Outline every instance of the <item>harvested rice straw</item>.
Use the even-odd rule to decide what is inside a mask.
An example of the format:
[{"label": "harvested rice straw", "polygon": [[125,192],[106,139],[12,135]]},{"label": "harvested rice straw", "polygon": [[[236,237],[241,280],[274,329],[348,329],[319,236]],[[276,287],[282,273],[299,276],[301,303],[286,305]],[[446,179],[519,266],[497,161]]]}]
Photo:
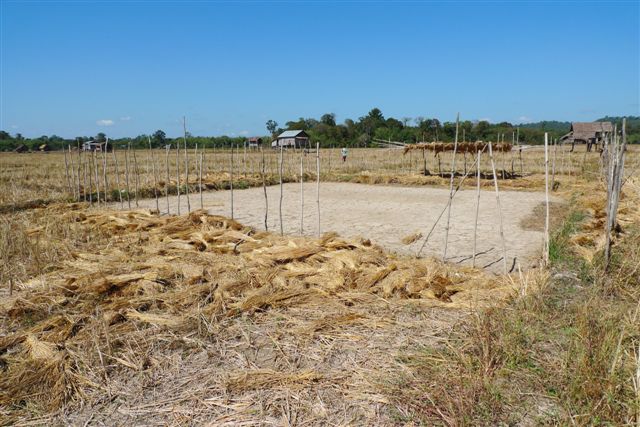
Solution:
[{"label": "harvested rice straw", "polygon": [[[474,230],[473,245],[473,258],[472,265],[475,269],[476,264],[477,246],[477,232],[479,212],[480,200],[480,166],[476,167],[477,175],[477,186],[476,184],[477,192],[476,210]],[[477,156],[477,164],[480,165],[481,160],[481,151],[478,151]]]},{"label": "harvested rice straw", "polygon": [[283,148],[281,144],[280,148],[279,167],[279,177],[280,189],[279,210],[280,230],[280,234],[283,235],[283,220],[282,213],[283,191]]},{"label": "harvested rice straw", "polygon": [[171,214],[170,213],[169,190],[170,176],[169,157],[170,145],[169,145],[165,147],[165,159],[166,171],[165,194],[166,199],[167,215]]},{"label": "harvested rice straw", "polygon": [[419,240],[423,235],[421,232],[416,232],[414,233],[406,236],[401,239],[401,241],[404,245],[408,245],[413,243]]},{"label": "harvested rice straw", "polygon": [[459,112],[456,121],[456,130],[454,144],[454,148],[452,158],[452,163],[450,181],[450,188],[449,201],[447,209],[447,220],[445,230],[445,239],[443,257],[443,261],[446,261],[448,242],[450,223],[451,212],[451,208],[453,196],[454,183],[455,165],[458,142],[459,120]]},{"label": "harvested rice straw", "polygon": [[130,147],[130,143],[129,141],[125,155],[125,173],[126,189],[127,195],[128,209],[131,209],[130,191],[129,178],[129,157]]},{"label": "harvested rice straw", "polygon": [[156,204],[156,210],[159,214],[159,203],[157,189],[157,177],[155,161],[153,149],[151,142],[150,136],[148,136],[149,149],[150,149],[151,156],[152,170],[154,178],[154,193]]},{"label": "harvested rice straw", "polygon": [[190,213],[190,209],[189,186],[189,171],[188,156],[186,136],[186,119],[183,115],[183,138],[184,142],[185,172],[185,196],[186,194],[188,212]]},{"label": "harvested rice straw", "polygon": [[134,175],[135,193],[135,200],[136,208],[140,207],[139,206],[138,202],[139,184],[139,173],[137,159],[136,154],[136,150],[133,150],[134,167],[134,171],[135,177]]},{"label": "harvested rice straw", "polygon": [[499,219],[499,227],[503,248],[503,256],[504,274],[507,274],[507,258],[505,238],[504,239],[503,223],[499,193],[498,184],[495,167],[495,162],[493,157],[492,146],[491,142],[489,142],[489,154],[492,168],[494,184],[496,195],[497,207]]},{"label": "harvested rice straw", "polygon": [[263,190],[265,201],[265,215],[264,217],[265,231],[268,231],[268,202],[266,186],[265,171],[265,160],[263,147],[261,145],[260,149],[261,155],[261,174]]},{"label": "harvested rice straw", "polygon": [[122,193],[120,185],[119,176],[119,172],[118,163],[115,146],[112,149],[114,161],[115,168],[115,172],[116,184],[119,197],[120,204],[120,208],[123,209],[124,206],[123,203]]},{"label": "harvested rice straw", "polygon": [[177,200],[178,198],[177,205],[177,214],[180,215],[180,203],[181,199],[180,188],[180,163],[179,154],[180,150],[179,145],[179,140],[176,140],[176,157],[177,179]]}]

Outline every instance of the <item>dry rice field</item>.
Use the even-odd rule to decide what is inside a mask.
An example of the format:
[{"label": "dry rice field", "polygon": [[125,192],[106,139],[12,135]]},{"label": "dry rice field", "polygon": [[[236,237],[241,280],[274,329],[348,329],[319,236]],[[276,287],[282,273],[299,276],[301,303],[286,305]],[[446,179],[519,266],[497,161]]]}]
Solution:
[{"label": "dry rice field", "polygon": [[[0,154],[0,425],[409,425],[420,416],[393,394],[412,373],[411,357],[429,358],[433,350],[451,347],[450,332],[485,308],[508,308],[516,301],[544,289],[552,273],[538,263],[543,229],[544,161],[539,146],[522,152],[499,154],[496,167],[518,176],[498,180],[511,273],[504,275],[497,267],[501,249],[492,179],[483,175],[477,249],[484,252],[475,268],[469,265],[476,195],[474,175],[461,184],[466,160],[459,154],[454,182],[461,187],[453,202],[447,262],[442,261],[444,231],[441,224],[429,241],[423,257],[415,257],[416,249],[448,202],[451,155],[426,158],[428,175],[421,154],[403,155],[399,149],[351,149],[348,161],[342,164],[337,150],[321,150],[320,196],[321,234],[317,235],[315,152],[302,157],[305,207],[303,230],[300,234],[300,152],[286,152],[284,164],[284,235],[280,235],[277,210],[279,197],[277,152],[265,153],[265,177],[269,203],[268,232],[265,228],[260,152],[237,152],[234,158],[234,219],[230,219],[231,152],[206,150],[202,167],[203,202],[200,206],[197,156],[191,151],[189,186],[191,211],[177,215],[176,153],[153,152],[159,176],[155,179],[149,151],[139,151],[128,159],[118,151],[119,187],[116,183],[114,155],[109,152],[107,200],[96,201],[103,177],[98,172],[97,187],[88,188],[77,162],[70,177],[62,153]],[[588,264],[603,248],[604,189],[599,174],[599,156],[579,148],[573,153],[557,151],[553,197],[553,228],[561,224],[568,203],[579,203],[588,215],[570,244]],[[640,153],[634,146],[629,153],[619,219],[622,229],[639,222],[640,183],[637,176]],[[490,173],[488,158],[482,157],[481,172]],[[130,171],[128,192],[123,167],[128,160]],[[468,155],[466,168],[473,175],[473,159]],[[75,200],[81,195],[92,194],[92,202]],[[155,210],[154,188],[160,197],[159,212]]]}]

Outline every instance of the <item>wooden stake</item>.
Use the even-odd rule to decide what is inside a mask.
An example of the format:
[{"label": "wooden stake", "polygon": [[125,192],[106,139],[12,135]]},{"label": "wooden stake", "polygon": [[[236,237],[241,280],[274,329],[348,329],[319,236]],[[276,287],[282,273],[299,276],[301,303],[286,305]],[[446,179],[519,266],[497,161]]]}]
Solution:
[{"label": "wooden stake", "polygon": [[188,156],[186,136],[186,119],[183,115],[183,122],[184,140],[185,174],[185,196],[186,194],[188,212],[190,212],[190,208],[189,185],[189,173]]},{"label": "wooden stake", "polygon": [[70,178],[69,169],[69,165],[67,155],[67,151],[63,149],[64,155],[65,170],[65,174],[67,185],[68,192],[70,193],[72,192],[72,188]]},{"label": "wooden stake", "polygon": [[83,201],[85,201],[86,203],[87,197],[87,175],[86,160],[84,160],[85,156],[84,155],[80,156],[79,154],[79,168],[81,164],[82,165],[83,171],[83,183],[82,187],[83,195]]},{"label": "wooden stake", "polygon": [[234,219],[234,204],[233,183],[234,159],[234,147],[235,146],[231,145],[230,160],[230,183],[231,211],[231,219]]},{"label": "wooden stake", "polygon": [[495,162],[493,157],[492,146],[491,142],[489,142],[489,154],[491,162],[495,190],[496,196],[497,207],[499,219],[500,233],[501,238],[503,247],[503,256],[504,274],[507,274],[507,258],[506,245],[503,228],[503,222],[499,194],[498,183],[495,166]]},{"label": "wooden stake", "polygon": [[279,169],[280,196],[279,203],[279,212],[280,230],[280,234],[283,235],[283,220],[282,213],[283,191],[283,148],[284,147],[280,146]]},{"label": "wooden stake", "polygon": [[127,195],[128,209],[131,209],[130,190],[129,169],[129,161],[130,147],[130,143],[129,141],[125,155],[125,179],[126,189]]},{"label": "wooden stake", "polygon": [[300,212],[300,235],[304,234],[303,224],[304,212],[304,195],[303,178],[304,168],[303,164],[304,156],[304,151],[302,148],[300,151],[300,199],[301,203]]},{"label": "wooden stake", "polygon": [[156,163],[155,161],[153,148],[151,142],[150,136],[148,136],[148,141],[151,157],[152,169],[154,180],[154,193],[156,204],[156,210],[159,214],[160,213],[159,206],[159,202],[157,188],[157,182],[158,182],[156,170]]},{"label": "wooden stake", "polygon": [[180,185],[180,163],[179,154],[180,150],[179,145],[179,141],[180,140],[176,139],[176,157],[177,179],[177,197],[178,201],[177,206],[177,214],[180,215],[180,204],[181,200]]},{"label": "wooden stake", "polygon": [[139,172],[136,154],[136,150],[134,148],[133,152],[134,166],[135,181],[134,179],[135,189],[135,203],[137,209],[139,206],[138,202],[139,184]]},{"label": "wooden stake", "polygon": [[91,158],[89,157],[86,161],[85,168],[88,169],[89,183],[89,199],[91,206],[93,203],[93,194],[92,196],[93,190],[92,179],[91,162]]},{"label": "wooden stake", "polygon": [[170,149],[170,145],[165,147],[165,160],[166,172],[165,193],[166,201],[167,215],[171,214],[170,213],[169,190],[170,176],[169,155]]},{"label": "wooden stake", "polygon": [[552,164],[552,186],[551,184],[552,191],[555,191],[555,176],[556,168],[557,148],[557,140],[552,140],[552,142],[554,146],[554,150]]},{"label": "wooden stake", "polygon": [[[443,261],[446,261],[447,250],[448,246],[448,240],[450,224],[451,209],[453,194],[454,182],[455,166],[456,156],[458,144],[459,120],[459,112],[456,121],[456,130],[454,143],[454,147],[452,159],[452,163],[450,181],[450,191],[448,207],[446,227],[445,228],[445,239],[443,257]],[[466,170],[465,173],[466,176]]]},{"label": "wooden stake", "polygon": [[107,137],[104,148],[102,151],[103,169],[104,196],[105,202],[106,204],[108,197],[108,190],[107,169],[107,156],[108,144],[109,140]]},{"label": "wooden stake", "polygon": [[260,146],[261,158],[262,159],[261,166],[261,174],[263,190],[265,201],[265,212],[264,219],[265,231],[268,231],[268,202],[266,185],[265,172],[265,160],[263,148],[264,147]]},{"label": "wooden stake", "polygon": [[120,205],[121,209],[125,208],[124,207],[123,202],[122,193],[120,185],[119,176],[118,162],[116,153],[115,144],[112,149],[114,161],[115,169],[116,184],[119,197]]},{"label": "wooden stake", "polygon": [[202,182],[202,170],[204,157],[204,153],[202,150],[200,154],[199,175],[199,182],[200,202],[200,209],[204,209],[203,201]]},{"label": "wooden stake", "polygon": [[550,247],[549,228],[549,217],[550,213],[549,206],[549,166],[548,143],[548,133],[545,132],[544,139],[545,161],[545,228],[544,243],[543,262],[545,266],[549,264],[549,251]]},{"label": "wooden stake", "polygon": [[473,248],[473,261],[472,265],[475,269],[476,264],[477,246],[477,231],[479,214],[480,200],[480,194],[481,196],[480,187],[480,167],[479,167],[481,160],[481,151],[477,151],[477,159],[478,167],[476,168],[477,174],[477,183],[476,187],[477,191],[476,204],[475,223],[474,227]]},{"label": "wooden stake", "polygon": [[316,142],[316,199],[318,215],[318,229],[317,234],[319,238],[321,234],[320,209],[320,161],[319,142]]},{"label": "wooden stake", "polygon": [[97,154],[95,150],[92,153],[92,158],[93,168],[95,176],[96,189],[97,195],[97,204],[100,205],[100,194],[99,175],[97,163]]}]

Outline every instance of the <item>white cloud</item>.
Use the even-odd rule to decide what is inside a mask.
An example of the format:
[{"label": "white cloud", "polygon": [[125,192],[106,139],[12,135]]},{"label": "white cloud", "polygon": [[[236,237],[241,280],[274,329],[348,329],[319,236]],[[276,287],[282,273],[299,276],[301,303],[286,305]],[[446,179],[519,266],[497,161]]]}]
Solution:
[{"label": "white cloud", "polygon": [[249,135],[249,131],[245,130],[243,130],[239,132],[240,135],[245,136]]},{"label": "white cloud", "polygon": [[110,119],[102,119],[100,120],[99,120],[95,123],[99,126],[112,126],[114,123],[114,121]]},{"label": "white cloud", "polygon": [[123,116],[125,117],[120,117],[120,120],[123,121],[130,121],[131,119],[131,117],[129,116]]}]

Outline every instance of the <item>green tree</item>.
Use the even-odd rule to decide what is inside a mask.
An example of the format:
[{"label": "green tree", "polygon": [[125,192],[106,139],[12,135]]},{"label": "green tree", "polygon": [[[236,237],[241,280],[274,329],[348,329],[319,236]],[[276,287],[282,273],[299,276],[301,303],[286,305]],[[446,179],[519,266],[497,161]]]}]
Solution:
[{"label": "green tree", "polygon": [[278,127],[278,123],[275,121],[271,119],[266,122],[266,127],[268,131],[269,131],[271,135],[274,135]]},{"label": "green tree", "polygon": [[157,130],[152,136],[152,140],[155,146],[163,146],[166,142],[166,134],[165,132],[161,130]]}]

